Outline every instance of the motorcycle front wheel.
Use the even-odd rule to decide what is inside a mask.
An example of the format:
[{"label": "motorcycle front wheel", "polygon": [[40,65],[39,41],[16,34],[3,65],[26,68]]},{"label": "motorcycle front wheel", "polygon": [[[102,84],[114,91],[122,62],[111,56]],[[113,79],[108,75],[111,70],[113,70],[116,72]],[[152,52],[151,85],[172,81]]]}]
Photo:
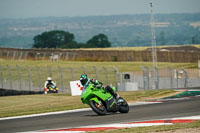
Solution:
[{"label": "motorcycle front wheel", "polygon": [[89,104],[93,111],[99,115],[105,115],[107,113],[106,109],[101,100],[98,100],[101,102],[97,103],[96,102],[92,100],[88,102],[90,103]]}]

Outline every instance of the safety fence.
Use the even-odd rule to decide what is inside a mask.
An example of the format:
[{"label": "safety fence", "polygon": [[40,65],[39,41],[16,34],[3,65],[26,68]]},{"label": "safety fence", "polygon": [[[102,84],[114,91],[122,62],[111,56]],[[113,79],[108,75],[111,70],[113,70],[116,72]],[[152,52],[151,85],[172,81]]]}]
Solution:
[{"label": "safety fence", "polygon": [[[141,72],[127,73],[124,73],[120,74],[120,83],[127,82],[129,82],[136,83],[139,90],[140,89],[146,90],[153,89],[180,89],[197,88],[199,87],[200,89],[200,69],[183,69],[185,68],[177,69],[168,68],[166,69],[159,69],[157,68],[151,69],[145,66],[141,68],[142,70]],[[124,77],[128,75],[128,79],[127,77]]]},{"label": "safety fence", "polygon": [[43,91],[44,87],[44,84],[47,78],[47,77],[51,77],[55,81],[60,93],[67,92],[65,93],[70,93],[70,81],[74,81],[79,80],[81,74],[85,73],[89,75],[90,78],[93,78],[98,79],[105,84],[111,85],[115,85],[117,84],[116,77],[117,72],[117,68],[109,67],[87,67],[87,68],[83,66],[74,68],[68,67],[66,68],[58,66],[56,67],[42,67],[34,66],[36,67],[30,66],[19,66],[13,67],[6,65],[8,66],[0,66],[0,88],[14,90],[27,91]]},{"label": "safety fence", "polygon": [[157,89],[179,89],[200,87],[200,69],[183,69],[185,68],[177,69],[168,68],[166,69],[156,69],[158,68],[151,69],[147,67],[141,67],[141,71],[135,72],[124,73],[120,73],[116,67],[83,67],[85,66],[77,67],[59,67],[61,66],[54,67],[46,66],[48,67],[30,66],[12,66],[6,65],[8,66],[0,66],[0,88],[5,89],[23,91],[40,91],[40,92],[44,90],[44,84],[46,80],[49,76],[53,78],[57,85],[59,89],[59,93],[71,93],[70,86],[70,81],[74,81],[79,80],[80,75],[84,73],[88,74],[90,78],[98,79],[100,81],[105,85],[111,85],[116,86],[118,91],[142,90]]}]

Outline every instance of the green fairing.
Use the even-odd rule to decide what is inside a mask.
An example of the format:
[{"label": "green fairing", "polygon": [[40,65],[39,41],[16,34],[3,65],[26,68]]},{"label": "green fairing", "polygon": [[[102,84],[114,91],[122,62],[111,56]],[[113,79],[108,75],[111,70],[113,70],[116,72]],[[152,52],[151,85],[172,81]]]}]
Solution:
[{"label": "green fairing", "polygon": [[[116,98],[110,93],[112,91],[107,89],[105,91],[103,87],[101,88],[95,88],[98,87],[91,82],[90,82],[84,86],[82,91],[81,98],[82,103],[86,103],[87,104],[91,107],[93,111],[99,115],[104,115],[109,112],[115,112],[119,111],[121,113],[128,113],[129,111],[129,107],[127,103],[123,98],[119,97],[119,99]],[[114,87],[112,87],[113,91],[116,91],[116,88]],[[108,90],[109,92],[107,92]]]},{"label": "green fairing", "polygon": [[95,101],[97,104],[99,101],[97,97],[92,97],[94,98],[89,99]]},{"label": "green fairing", "polygon": [[[106,92],[105,91],[103,88],[94,88],[94,85],[93,84],[89,84],[89,86],[85,87],[83,87],[87,89],[83,89],[81,96],[81,100],[83,104],[84,103],[88,104],[90,100],[92,100],[96,102],[97,103],[99,102],[98,98],[104,101],[106,101],[108,99],[113,97],[110,93]],[[114,92],[116,90],[115,88]]]}]

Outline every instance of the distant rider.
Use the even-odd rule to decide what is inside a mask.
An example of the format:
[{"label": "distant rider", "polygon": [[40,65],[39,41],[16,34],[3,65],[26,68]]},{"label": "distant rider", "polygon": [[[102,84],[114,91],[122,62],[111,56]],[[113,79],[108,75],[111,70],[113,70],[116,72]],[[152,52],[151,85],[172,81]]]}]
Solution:
[{"label": "distant rider", "polygon": [[[80,81],[83,86],[83,87],[92,83],[93,84],[97,87],[95,88],[101,88],[103,84],[104,83],[97,81],[99,80],[94,79],[90,79],[86,74],[82,74],[80,77]],[[110,92],[117,100],[119,96],[118,97],[117,93],[115,93],[113,89],[109,86],[107,85],[104,89],[105,91]]]},{"label": "distant rider", "polygon": [[50,77],[49,76],[45,82],[44,86],[45,90],[45,94],[47,94],[47,91],[50,91],[48,90],[49,88],[47,87],[52,86],[56,86],[56,84],[53,80],[52,82],[52,78]]}]

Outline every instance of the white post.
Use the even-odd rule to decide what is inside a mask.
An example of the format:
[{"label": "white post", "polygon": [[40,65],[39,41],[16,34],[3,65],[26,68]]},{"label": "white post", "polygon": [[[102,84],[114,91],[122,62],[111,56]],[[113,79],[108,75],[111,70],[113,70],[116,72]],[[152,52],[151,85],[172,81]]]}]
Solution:
[{"label": "white post", "polygon": [[200,76],[200,60],[198,60],[198,64],[199,74],[199,78]]},{"label": "white post", "polygon": [[151,28],[152,42],[152,54],[153,64],[153,68],[155,68],[156,67],[157,69],[157,58],[156,43],[156,38],[155,31],[154,18],[153,9],[153,5],[154,4],[150,3],[151,11]]}]

